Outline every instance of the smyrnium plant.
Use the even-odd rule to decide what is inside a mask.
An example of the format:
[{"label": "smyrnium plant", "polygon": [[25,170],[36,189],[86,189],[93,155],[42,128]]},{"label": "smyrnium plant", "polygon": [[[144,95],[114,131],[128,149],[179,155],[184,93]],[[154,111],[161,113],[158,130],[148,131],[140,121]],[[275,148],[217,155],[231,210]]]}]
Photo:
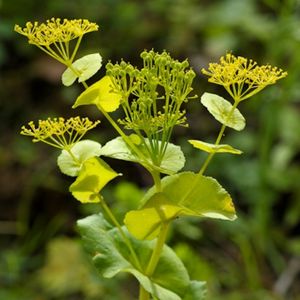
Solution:
[{"label": "smyrnium plant", "polygon": [[[220,142],[227,127],[240,131],[245,127],[245,119],[237,107],[239,103],[253,96],[269,85],[286,76],[286,72],[272,66],[258,66],[256,62],[243,57],[236,57],[230,53],[221,58],[219,63],[212,63],[201,72],[209,77],[210,82],[223,86],[232,98],[231,102],[215,94],[205,93],[201,96],[201,102],[222,126],[214,144],[195,139],[187,141],[198,149],[208,153],[207,158],[199,168],[199,172],[181,171],[186,160],[180,146],[172,144],[172,136],[175,126],[188,126],[185,108],[189,101],[198,98],[193,92],[193,81],[196,75],[189,65],[188,60],[180,61],[173,59],[168,52],[143,51],[140,56],[143,64],[140,69],[123,60],[119,63],[107,62],[106,67],[106,75],[89,87],[85,81],[95,75],[102,66],[102,56],[97,52],[75,60],[83,35],[98,30],[98,25],[87,20],[64,20],[52,18],[44,23],[27,23],[25,28],[16,25],[15,30],[28,38],[29,43],[33,44],[67,67],[62,76],[62,83],[66,86],[70,86],[77,80],[86,88],[76,99],[73,108],[83,105],[95,105],[96,109],[107,119],[119,135],[103,146],[98,142],[82,138],[86,133],[98,125],[99,121],[92,122],[87,118],[76,117],[66,120],[62,117],[38,121],[37,126],[32,122],[22,128],[22,134],[32,137],[34,142],[43,142],[61,150],[56,162],[63,173],[76,178],[69,189],[73,196],[82,203],[96,202],[100,204],[106,215],[99,213],[78,221],[78,227],[86,249],[90,253],[97,268],[104,277],[111,278],[121,272],[131,273],[140,283],[139,300],[157,299],[162,300],[198,300],[205,299],[206,290],[204,282],[191,280],[185,267],[172,249],[165,245],[169,228],[174,219],[185,216],[204,217],[215,219],[236,220],[236,212],[230,195],[217,180],[203,175],[214,155],[219,153],[242,154],[240,150]],[[154,184],[146,191],[139,208],[127,212],[124,217],[124,225],[119,223],[100,192],[114,178],[121,175],[115,171],[104,161],[105,156],[140,164],[152,175]],[[112,113],[118,109],[123,110],[123,117],[115,120]]]}]

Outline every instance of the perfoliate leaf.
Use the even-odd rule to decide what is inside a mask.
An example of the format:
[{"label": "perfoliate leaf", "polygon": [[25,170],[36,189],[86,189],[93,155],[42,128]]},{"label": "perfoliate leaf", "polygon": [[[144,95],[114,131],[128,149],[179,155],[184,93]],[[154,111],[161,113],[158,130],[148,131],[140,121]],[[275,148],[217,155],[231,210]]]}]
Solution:
[{"label": "perfoliate leaf", "polygon": [[[236,107],[232,113],[231,112],[233,107],[231,103],[223,98],[215,94],[208,93],[204,93],[201,98],[201,102],[208,110],[212,114],[216,120],[225,125],[229,127],[239,131],[244,129],[245,125],[245,119],[238,109]],[[231,117],[229,114],[231,113]]]},{"label": "perfoliate leaf", "polygon": [[[112,228],[104,219],[101,213],[98,215],[93,215],[78,221],[79,231],[83,239],[84,246],[93,258],[93,261],[96,267],[103,276],[107,278],[111,278],[119,273],[129,273],[136,277],[142,286],[157,299],[168,300],[202,300],[200,296],[205,290],[204,283],[192,281],[190,281],[187,271],[182,263],[173,250],[165,245],[154,273],[151,277],[147,277],[144,273],[136,267],[125,243],[116,228]],[[122,227],[139,259],[141,266],[145,270],[149,262],[155,243],[154,241],[139,241],[131,237],[127,232],[125,227]]]},{"label": "perfoliate leaf", "polygon": [[221,144],[217,145],[208,143],[198,140],[188,140],[188,142],[194,146],[196,148],[209,153],[227,153],[238,154],[242,154],[242,151],[238,150],[227,144]]},{"label": "perfoliate leaf", "polygon": [[156,193],[154,186],[149,190],[142,201],[144,204],[142,208],[138,210],[134,210],[127,213],[124,222],[131,234],[138,239],[152,239],[156,237],[162,224],[171,220],[179,216],[192,216],[213,218],[217,219],[232,220],[236,219],[235,209],[230,196],[226,190],[213,178],[189,172],[184,172],[178,174],[165,177],[162,180],[162,192]]},{"label": "perfoliate leaf", "polygon": [[[62,82],[65,86],[69,86],[73,84],[76,79],[78,78],[78,82],[83,82],[87,80],[95,74],[101,68],[102,64],[102,58],[99,53],[95,53],[93,54],[87,55],[77,60],[72,64],[72,68],[67,68],[65,71],[62,75]],[[76,72],[73,71],[75,70]]]},{"label": "perfoliate leaf", "polygon": [[81,168],[83,163],[88,159],[92,157],[99,156],[101,149],[101,145],[95,141],[89,140],[82,140],[73,145],[74,146],[70,149],[72,156],[68,151],[64,150],[60,154],[57,159],[57,163],[62,173],[71,176],[77,176]]},{"label": "perfoliate leaf", "polygon": [[73,196],[82,203],[97,202],[101,202],[101,197],[99,193],[106,184],[113,179],[119,175],[107,164],[100,158],[92,157],[84,162],[77,178],[75,182],[71,185],[69,189]]},{"label": "perfoliate leaf", "polygon": [[[153,166],[162,173],[167,174],[173,174],[177,172],[183,168],[185,162],[185,158],[183,153],[180,147],[171,143],[168,144],[165,154],[160,166],[154,166],[144,145],[141,142],[140,144],[136,144],[137,148],[147,157],[148,156],[147,160],[148,164]],[[112,158],[140,163],[142,162],[131,150],[124,141],[122,137],[118,137],[104,144],[101,150],[101,155],[107,156]],[[145,143],[149,143],[147,139],[145,139]]]},{"label": "perfoliate leaf", "polygon": [[182,208],[169,201],[163,193],[157,193],[151,198],[141,210],[133,210],[128,212],[125,217],[124,222],[129,232],[136,238],[140,240],[146,239],[150,240],[154,238],[158,235],[162,223],[167,222],[179,215]]},{"label": "perfoliate leaf", "polygon": [[104,76],[102,79],[92,85],[88,88],[77,98],[75,103],[71,108],[75,108],[82,105],[89,105],[93,104],[97,106],[100,110],[102,109],[107,112],[112,112],[116,110],[120,105],[121,95],[116,93],[112,91],[112,82],[110,76]]}]

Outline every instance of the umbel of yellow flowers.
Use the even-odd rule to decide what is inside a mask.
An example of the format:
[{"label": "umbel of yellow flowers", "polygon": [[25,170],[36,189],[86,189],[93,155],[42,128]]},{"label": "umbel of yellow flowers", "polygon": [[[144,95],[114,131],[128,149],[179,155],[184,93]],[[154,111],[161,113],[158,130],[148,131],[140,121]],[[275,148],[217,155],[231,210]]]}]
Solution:
[{"label": "umbel of yellow flowers", "polygon": [[231,96],[235,102],[239,102],[253,96],[267,86],[273,84],[280,79],[287,76],[287,73],[280,69],[269,65],[258,66],[256,62],[251,59],[249,59],[239,56],[237,57],[229,53],[221,57],[219,63],[210,63],[207,70],[202,68],[201,72],[209,77],[208,81],[220,85],[222,85]]},{"label": "umbel of yellow flowers", "polygon": [[[97,31],[99,27],[96,23],[93,23],[85,19],[74,19],[72,20],[56,18],[52,18],[44,23],[33,22],[27,22],[25,27],[23,28],[16,24],[14,30],[20,34],[27,37],[29,43],[35,45],[48,54],[59,61],[67,65],[73,61],[80,44],[82,38],[84,34],[94,31]],[[75,46],[71,49],[70,45],[70,41],[74,40],[77,39]]]},{"label": "umbel of yellow flowers", "polygon": [[57,118],[49,118],[45,120],[39,120],[39,121],[36,127],[33,121],[28,123],[28,127],[22,126],[21,133],[23,135],[30,136],[33,138],[32,142],[43,142],[54,147],[61,149],[65,149],[73,145],[82,139],[85,134],[90,130],[97,126],[101,122],[99,121],[91,122],[87,117],[83,118],[78,117],[70,118],[66,120],[61,117]]}]

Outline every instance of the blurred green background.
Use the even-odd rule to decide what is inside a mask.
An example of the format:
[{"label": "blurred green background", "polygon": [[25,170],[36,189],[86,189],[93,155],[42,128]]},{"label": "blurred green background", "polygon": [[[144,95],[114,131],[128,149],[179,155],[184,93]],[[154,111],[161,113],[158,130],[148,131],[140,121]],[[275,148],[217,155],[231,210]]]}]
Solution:
[{"label": "blurred green background", "polygon": [[[69,1],[47,0],[0,0],[0,192],[0,300],[17,300],[135,299],[137,285],[129,278],[120,276],[112,281],[99,278],[81,248],[75,226],[76,219],[99,210],[95,205],[82,206],[67,193],[72,180],[60,174],[56,165],[56,152],[43,145],[35,145],[27,138],[19,135],[20,127],[31,120],[53,116],[87,115],[91,118],[99,118],[98,113],[88,106],[74,111],[69,108],[81,90],[80,85],[69,88],[62,87],[60,78],[63,68],[13,31],[14,24],[24,25],[26,21],[44,21],[52,17],[85,18],[100,24],[100,31],[86,35],[78,57],[87,53],[100,52],[105,61],[129,60],[136,65],[140,64],[139,54],[143,49],[167,50],[177,59],[188,59],[198,75],[195,80],[195,91],[200,96],[205,91],[227,96],[223,90],[207,82],[199,70],[229,51],[234,54],[252,58],[260,64],[270,63],[288,71],[289,76],[242,104],[240,108],[247,120],[247,128],[242,132],[227,131],[223,141],[245,151],[242,156],[219,155],[210,166],[206,174],[216,177],[233,196],[239,218],[234,222],[187,219],[176,220],[168,242],[183,260],[193,279],[208,280],[209,300],[300,300],[300,167],[299,163],[300,135],[300,8],[300,0],[144,0],[79,0]],[[105,197],[121,219],[126,210],[135,208],[142,192],[151,182],[147,174],[136,166],[110,160],[112,167],[125,175],[105,189]],[[219,127],[197,99],[187,107],[190,128],[177,130],[173,141],[181,145],[188,159],[185,169],[197,170],[204,157],[185,142],[191,138],[212,141],[218,133]],[[116,135],[104,121],[90,137],[104,143]]]}]

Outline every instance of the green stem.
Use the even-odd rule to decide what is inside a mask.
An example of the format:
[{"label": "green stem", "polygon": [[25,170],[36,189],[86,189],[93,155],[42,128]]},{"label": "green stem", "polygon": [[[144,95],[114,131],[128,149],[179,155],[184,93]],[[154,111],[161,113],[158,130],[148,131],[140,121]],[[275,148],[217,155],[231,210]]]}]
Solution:
[{"label": "green stem", "polygon": [[165,243],[169,226],[169,222],[163,222],[161,226],[160,232],[157,239],[156,244],[151,257],[148,265],[146,271],[146,275],[150,278],[153,274],[159,261],[162,250]]},{"label": "green stem", "polygon": [[139,296],[139,300],[150,300],[150,295],[144,288],[140,283]]},{"label": "green stem", "polygon": [[161,182],[160,173],[157,171],[152,171],[151,174],[153,178],[156,189],[156,192],[161,192],[162,188],[161,186]]},{"label": "green stem", "polygon": [[[149,262],[146,269],[145,274],[146,276],[151,277],[153,274],[156,268],[158,263],[166,240],[168,229],[169,222],[164,222],[162,221],[160,232],[159,234]],[[162,188],[161,186],[161,182],[160,173],[157,171],[152,171],[151,174],[153,178],[156,188],[156,192],[161,192]],[[143,288],[141,284],[140,285],[139,300],[149,300],[150,298],[150,293]]]},{"label": "green stem", "polygon": [[146,158],[144,154],[134,145],[130,139],[122,130],[117,124],[103,108],[98,104],[97,106],[101,112],[110,123],[113,127],[120,135],[128,146],[132,149],[139,158],[143,160],[143,162],[147,167],[148,163],[146,162]]},{"label": "green stem", "polygon": [[[198,174],[198,176],[204,175],[203,174],[207,168],[210,162],[214,156],[215,154],[215,152],[211,153],[210,153],[204,162]],[[225,130],[227,126],[224,123],[221,128],[214,144],[215,146],[219,145],[223,136]],[[229,120],[233,113],[239,103],[239,101],[235,101],[234,105],[232,106],[231,110],[230,110],[226,120]]]},{"label": "green stem", "polygon": [[128,238],[124,232],[121,226],[106,203],[102,197],[101,202],[100,202],[104,210],[109,217],[113,223],[117,228],[125,243],[129,250],[134,261],[134,263],[139,270],[142,270],[142,268],[139,260]]}]

